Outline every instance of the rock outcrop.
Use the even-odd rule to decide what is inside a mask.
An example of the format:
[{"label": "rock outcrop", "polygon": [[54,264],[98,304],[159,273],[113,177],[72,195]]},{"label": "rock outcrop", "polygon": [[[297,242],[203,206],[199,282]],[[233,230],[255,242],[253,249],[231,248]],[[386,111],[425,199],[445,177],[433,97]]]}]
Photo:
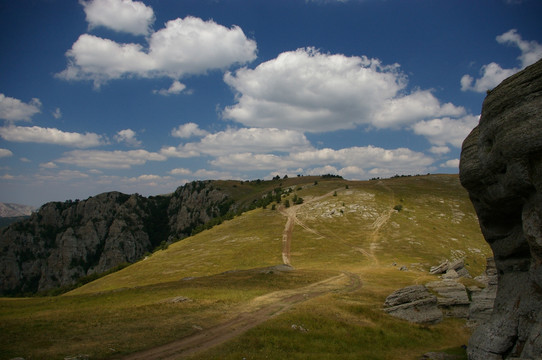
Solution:
[{"label": "rock outcrop", "polygon": [[[386,298],[383,310],[391,315],[411,322],[432,324],[440,322],[445,317],[463,318],[469,320],[468,324],[472,329],[488,319],[493,309],[493,305],[496,294],[496,271],[493,258],[487,258],[486,274],[478,276],[475,280],[479,282],[481,286],[471,286],[467,287],[461,283],[457,272],[462,272],[464,260],[457,260],[452,262],[446,261],[439,265],[431,268],[430,273],[435,274],[441,274],[441,280],[433,281],[423,285],[414,285],[397,290]],[[450,277],[450,271],[456,273],[456,277]],[[466,270],[464,278],[471,278]]]},{"label": "rock outcrop", "polygon": [[463,143],[460,166],[460,179],[463,186],[467,189],[478,216],[482,233],[494,252],[498,281],[498,289],[493,312],[488,321],[477,328],[469,341],[468,352],[470,359],[540,359],[542,351],[542,154],[542,60],[503,81],[500,85],[488,93],[483,105],[480,122]]},{"label": "rock outcrop", "polygon": [[429,292],[425,286],[421,285],[413,285],[398,290],[387,297],[384,306],[384,311],[395,317],[411,322],[425,324],[434,324],[442,321],[443,315],[439,309],[437,303],[437,297]]},{"label": "rock outcrop", "polygon": [[128,195],[117,192],[104,193],[83,201],[52,202],[44,205],[28,219],[13,224],[0,231],[0,295],[30,293],[73,284],[81,277],[104,272],[123,263],[133,263],[157,247],[190,235],[193,230],[213,219],[223,215],[236,207],[228,194],[213,187],[211,182],[193,182],[179,188],[175,193],[166,196],[144,197],[136,194]]}]

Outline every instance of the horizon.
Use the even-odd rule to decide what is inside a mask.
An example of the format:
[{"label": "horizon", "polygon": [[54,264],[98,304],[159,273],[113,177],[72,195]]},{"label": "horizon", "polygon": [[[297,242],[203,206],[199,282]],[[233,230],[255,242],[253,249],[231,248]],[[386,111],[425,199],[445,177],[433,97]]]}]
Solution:
[{"label": "horizon", "polygon": [[450,173],[457,175],[461,143],[478,121],[485,93],[504,79],[542,58],[542,37],[538,16],[542,11],[541,1],[415,2],[366,0],[222,1],[188,1],[167,3],[154,0],[22,1],[0,1],[1,44],[4,52],[0,62],[0,202],[37,206],[47,202],[80,199],[110,191],[148,195],[166,194],[193,180],[266,180],[279,176],[336,174],[351,181],[402,175]]}]

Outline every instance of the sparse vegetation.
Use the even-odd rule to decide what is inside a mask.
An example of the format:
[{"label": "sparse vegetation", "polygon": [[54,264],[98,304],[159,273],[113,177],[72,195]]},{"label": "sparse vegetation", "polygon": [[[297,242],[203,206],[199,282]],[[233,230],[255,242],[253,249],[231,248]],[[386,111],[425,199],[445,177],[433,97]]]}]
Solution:
[{"label": "sparse vegetation", "polygon": [[[425,352],[446,349],[464,355],[461,345],[466,344],[469,334],[462,320],[449,319],[436,326],[413,325],[387,315],[380,310],[385,297],[397,288],[432,279],[428,272],[429,267],[453,255],[466,257],[469,271],[474,277],[483,271],[486,257],[490,252],[482,237],[467,194],[460,186],[457,176],[429,176],[425,177],[400,177],[379,182],[348,182],[337,177],[319,180],[318,186],[298,186],[316,183],[315,177],[297,177],[259,182],[215,182],[212,186],[231,189],[231,195],[241,206],[260,205],[240,216],[227,217],[234,213],[230,207],[220,224],[148,255],[147,259],[89,282],[63,296],[42,298],[0,299],[0,347],[3,358],[62,358],[76,354],[88,354],[93,359],[120,358],[126,354],[173,341],[233,318],[254,304],[257,297],[286,289],[296,289],[345,272],[361,277],[362,287],[356,290],[331,292],[301,303],[226,343],[196,355],[192,359],[288,358],[293,359],[359,359],[417,359]],[[291,261],[296,270],[287,272],[248,270],[281,264],[282,237],[287,218],[280,212],[259,209],[270,198],[273,210],[282,201],[302,205],[298,209],[291,251]],[[408,210],[400,214],[391,211],[392,207],[408,203]],[[408,265],[410,271],[400,271],[392,263]],[[191,301],[171,303],[172,298],[184,296]],[[332,196],[348,187],[349,196]],[[283,189],[297,189],[289,198],[282,198],[288,191]],[[293,324],[302,325],[306,332],[292,329]]]}]

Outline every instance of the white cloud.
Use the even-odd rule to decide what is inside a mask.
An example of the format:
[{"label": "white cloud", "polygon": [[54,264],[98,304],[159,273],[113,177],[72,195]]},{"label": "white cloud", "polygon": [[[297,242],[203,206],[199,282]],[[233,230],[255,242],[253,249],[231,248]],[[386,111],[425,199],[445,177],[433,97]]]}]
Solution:
[{"label": "white cloud", "polygon": [[464,112],[463,108],[448,104],[443,105],[428,91],[418,90],[406,96],[403,92],[407,84],[406,77],[400,72],[397,64],[385,66],[377,59],[371,59],[364,57],[324,54],[313,48],[302,48],[295,51],[284,52],[276,58],[260,64],[254,69],[242,68],[233,73],[227,72],[223,80],[237,92],[237,104],[224,108],[223,117],[253,127],[275,127],[312,132],[321,132],[353,128],[360,124],[371,125],[378,127],[393,127],[436,116],[455,116]]},{"label": "white cloud", "polygon": [[451,159],[440,165],[440,167],[445,168],[454,168],[458,169],[459,168],[459,164],[460,160],[458,159]]},{"label": "white cloud", "polygon": [[32,117],[36,114],[41,112],[40,108],[42,104],[39,99],[33,98],[29,103],[25,103],[18,99],[6,96],[0,92],[0,119],[6,120],[10,122],[21,121],[30,121]]},{"label": "white cloud", "polygon": [[202,74],[213,69],[224,69],[236,63],[242,64],[254,60],[256,56],[256,45],[255,41],[248,39],[238,26],[227,28],[212,21],[203,21],[202,19],[189,16],[185,18],[168,21],[165,28],[153,33],[149,39],[149,46],[147,50],[138,44],[120,44],[113,41],[87,34],[81,35],[66,54],[68,58],[68,68],[56,75],[67,80],[93,80],[96,88],[110,80],[133,76],[149,78],[160,77],[169,77],[176,80],[182,76],[192,74]]},{"label": "white cloud", "polygon": [[74,170],[63,170],[58,173],[58,176],[63,180],[80,179],[89,177],[89,175],[80,171]]},{"label": "white cloud", "polygon": [[247,171],[256,170],[296,169],[301,168],[305,169],[308,174],[313,173],[313,169],[320,173],[324,169],[338,169],[346,174],[356,173],[359,177],[376,167],[387,169],[391,172],[399,173],[426,172],[427,167],[433,163],[433,159],[422,153],[403,148],[393,149],[387,149],[371,146],[365,147],[355,147],[336,150],[327,148],[295,152],[285,155],[241,153],[219,156],[210,161],[211,165],[222,168]]},{"label": "white cloud", "polygon": [[15,178],[16,177],[10,174],[5,174],[1,176],[0,175],[0,179],[5,180],[14,180]]},{"label": "white cloud", "polygon": [[11,151],[7,149],[0,148],[0,158],[5,157],[9,157],[13,156],[13,155],[12,151]]},{"label": "white cloud", "polygon": [[200,129],[198,124],[191,122],[185,124],[178,126],[180,127],[175,128],[171,131],[171,135],[175,137],[182,138],[190,138],[194,136],[200,137],[205,136],[209,134],[207,131]]},{"label": "white cloud", "polygon": [[139,149],[140,150],[120,151],[79,150],[76,150],[65,153],[63,157],[57,160],[57,162],[74,165],[82,167],[93,168],[127,169],[134,165],[142,165],[149,161],[164,161],[168,158],[162,154],[149,152],[145,150]]},{"label": "white cloud", "polygon": [[60,119],[62,117],[62,113],[60,109],[61,108],[56,108],[54,112],[52,114],[55,119]]},{"label": "white cloud", "polygon": [[146,35],[150,32],[150,28],[155,19],[154,13],[152,9],[141,2],[129,0],[92,0],[88,1],[80,1],[84,8],[86,19],[92,29],[94,27],[103,26],[121,32],[127,32],[136,35]]},{"label": "white cloud", "polygon": [[447,146],[434,146],[429,149],[429,152],[439,155],[443,155],[450,152],[452,150]]},{"label": "white cloud", "polygon": [[39,165],[41,168],[52,169],[59,167],[53,162],[48,162],[46,163],[42,163]]},{"label": "white cloud", "polygon": [[[228,154],[257,153],[283,152],[298,151],[313,148],[303,133],[293,130],[284,130],[273,128],[249,128],[233,129],[231,128],[226,130],[211,134],[208,134],[198,142],[193,142],[179,145],[178,147],[166,147],[162,148],[161,153],[171,157],[179,157],[184,158],[205,155],[216,156]],[[194,130],[198,128],[191,125],[189,128],[181,128],[174,129],[174,135],[178,136],[182,135],[186,136],[191,134],[190,129]]]},{"label": "white cloud", "polygon": [[480,74],[480,78],[476,79],[467,74],[462,77],[460,82],[462,91],[469,91],[484,92],[492,89],[505,79],[542,58],[542,45],[534,41],[530,41],[522,40],[516,29],[512,29],[496,37],[497,43],[512,45],[518,47],[521,53],[518,58],[522,66],[509,69],[503,68],[498,64],[494,62],[481,66]]},{"label": "white cloud", "polygon": [[120,143],[126,143],[127,145],[137,147],[141,145],[141,141],[140,141],[136,138],[136,134],[133,130],[129,129],[125,129],[120,131],[114,136],[115,140]]},{"label": "white cloud", "polygon": [[231,173],[227,172],[215,171],[217,170],[198,169],[193,175],[194,177],[201,180],[209,180],[207,179],[216,180],[234,180],[235,178]]},{"label": "white cloud", "polygon": [[221,155],[229,153],[233,153],[252,152],[257,153],[280,152],[287,152],[311,148],[311,145],[303,133],[293,130],[285,130],[273,128],[243,128],[239,129],[229,129],[205,136],[199,143],[189,143],[184,146],[187,149],[210,155]]},{"label": "white cloud", "polygon": [[0,135],[4,140],[18,142],[28,142],[60,145],[79,148],[84,148],[102,145],[106,142],[104,140],[101,136],[94,133],[87,133],[83,134],[72,132],[66,132],[53,128],[45,128],[36,126],[30,127],[12,126],[0,127]]},{"label": "white cloud", "polygon": [[501,44],[513,45],[519,48],[521,52],[521,54],[518,58],[521,62],[522,69],[534,63],[542,58],[542,45],[534,41],[527,41],[522,39],[518,33],[516,29],[512,29],[507,32],[496,37],[497,42]]},{"label": "white cloud", "polygon": [[448,117],[419,122],[413,125],[412,129],[416,134],[425,136],[432,144],[439,146],[439,150],[447,144],[460,148],[463,141],[476,125],[477,127],[479,120],[479,116],[468,115],[458,119],[453,119]]},{"label": "white cloud", "polygon": [[172,175],[189,175],[192,173],[191,170],[184,168],[174,168],[176,169],[172,169],[169,173]]},{"label": "white cloud", "polygon": [[174,80],[171,86],[167,89],[153,90],[153,93],[163,95],[163,96],[174,95],[180,94],[182,91],[186,89],[186,85],[182,84],[179,80]]}]

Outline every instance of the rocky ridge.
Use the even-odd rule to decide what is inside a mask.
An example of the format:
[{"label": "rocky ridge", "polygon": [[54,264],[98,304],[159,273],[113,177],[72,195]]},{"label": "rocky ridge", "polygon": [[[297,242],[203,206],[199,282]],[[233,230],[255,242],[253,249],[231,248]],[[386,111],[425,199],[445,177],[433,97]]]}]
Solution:
[{"label": "rocky ridge", "polygon": [[494,253],[498,279],[498,289],[493,311],[488,321],[477,328],[469,341],[468,350],[469,359],[540,359],[542,351],[542,226],[542,60],[505,80],[488,94],[483,104],[479,125],[466,138],[462,147],[460,166],[460,181],[467,190],[478,216],[482,232]]},{"label": "rocky ridge", "polygon": [[73,284],[81,277],[102,273],[122,264],[135,262],[157,247],[188,236],[198,227],[231,211],[236,211],[237,206],[227,193],[213,187],[212,181],[190,183],[177,189],[174,193],[166,196],[144,197],[137,194],[128,195],[117,192],[104,193],[82,201],[52,202],[44,205],[28,219],[12,224],[0,231],[0,295],[30,293]]}]

